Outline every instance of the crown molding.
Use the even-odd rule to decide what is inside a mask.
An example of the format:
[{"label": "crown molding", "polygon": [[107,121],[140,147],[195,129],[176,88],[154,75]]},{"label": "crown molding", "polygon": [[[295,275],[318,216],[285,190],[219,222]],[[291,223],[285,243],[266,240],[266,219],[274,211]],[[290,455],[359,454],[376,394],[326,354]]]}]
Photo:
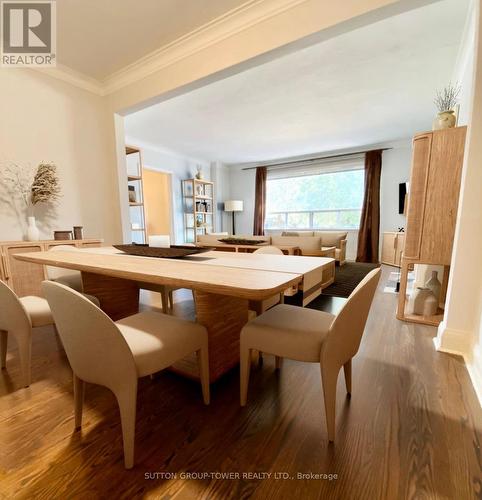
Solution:
[{"label": "crown molding", "polygon": [[35,70],[100,96],[105,96],[146,77],[227,38],[307,1],[308,0],[248,0],[248,1],[166,45],[144,56],[135,62],[115,72],[103,80],[98,80],[63,65],[58,64],[53,68],[35,68]]},{"label": "crown molding", "polygon": [[103,83],[93,78],[89,77],[66,66],[57,64],[57,67],[47,68],[39,67],[33,69],[47,75],[65,82],[94,94],[101,96],[105,95]]},{"label": "crown molding", "polygon": [[102,81],[104,94],[110,94],[128,85],[147,77],[152,74],[202,50],[283,12],[299,4],[306,2],[308,0],[249,0],[249,1],[168,44],[154,51],[122,69],[114,73]]}]

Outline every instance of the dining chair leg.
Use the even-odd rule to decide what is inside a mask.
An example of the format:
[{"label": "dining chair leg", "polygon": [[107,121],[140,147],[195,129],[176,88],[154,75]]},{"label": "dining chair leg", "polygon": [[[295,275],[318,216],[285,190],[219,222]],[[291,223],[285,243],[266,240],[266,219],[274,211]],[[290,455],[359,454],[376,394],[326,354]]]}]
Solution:
[{"label": "dining chair leg", "polygon": [[282,358],[278,356],[275,356],[275,369],[279,371],[282,365]]},{"label": "dining chair leg", "polygon": [[352,388],[352,361],[351,359],[345,363],[344,366],[344,370],[345,382],[347,393],[350,397],[351,396]]},{"label": "dining chair leg", "polygon": [[335,434],[336,399],[336,387],[339,370],[331,366],[321,363],[320,365],[323,390],[328,438],[330,442],[334,442]]},{"label": "dining chair leg", "polygon": [[77,377],[74,372],[73,376],[74,392],[74,402],[75,424],[75,429],[77,430],[81,428],[82,422],[83,405],[85,388],[85,382],[78,377]]},{"label": "dining chair leg", "polygon": [[203,398],[205,404],[209,406],[210,400],[210,384],[209,365],[208,350],[207,346],[202,348],[196,352],[199,366],[199,371],[200,375]]},{"label": "dining chair leg", "polygon": [[135,434],[136,412],[137,386],[137,381],[136,379],[130,387],[123,387],[121,391],[116,394],[120,412],[123,439],[124,457],[125,469],[131,469],[134,465],[134,456]]},{"label": "dining chair leg", "polygon": [[7,352],[8,336],[8,332],[3,330],[0,330],[0,349],[1,365],[1,369],[6,368],[6,356]]},{"label": "dining chair leg", "polygon": [[247,397],[249,380],[251,363],[251,349],[241,347],[240,358],[240,405],[245,406],[247,402]]},{"label": "dining chair leg", "polygon": [[173,296],[173,291],[171,288],[168,293],[168,308],[171,313],[173,312],[174,305]]},{"label": "dining chair leg", "polygon": [[31,382],[31,337],[28,335],[17,336],[17,342],[19,354],[22,375],[23,379],[24,387],[28,387]]}]

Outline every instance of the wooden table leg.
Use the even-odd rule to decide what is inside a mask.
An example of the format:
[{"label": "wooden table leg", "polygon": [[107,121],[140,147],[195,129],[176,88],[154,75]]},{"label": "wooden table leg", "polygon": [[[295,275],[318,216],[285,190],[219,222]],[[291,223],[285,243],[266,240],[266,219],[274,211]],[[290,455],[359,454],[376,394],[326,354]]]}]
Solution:
[{"label": "wooden table leg", "polygon": [[[248,300],[239,298],[197,291],[194,291],[197,321],[208,329],[209,349],[209,363],[210,381],[213,382],[239,363],[239,345],[240,331],[248,320]],[[191,378],[199,378],[197,362],[195,357],[188,357],[170,367],[175,371]]]},{"label": "wooden table leg", "polygon": [[86,272],[82,272],[82,279],[84,292],[95,296],[99,299],[101,308],[112,320],[116,321],[139,312],[139,287],[136,282],[129,280]]}]

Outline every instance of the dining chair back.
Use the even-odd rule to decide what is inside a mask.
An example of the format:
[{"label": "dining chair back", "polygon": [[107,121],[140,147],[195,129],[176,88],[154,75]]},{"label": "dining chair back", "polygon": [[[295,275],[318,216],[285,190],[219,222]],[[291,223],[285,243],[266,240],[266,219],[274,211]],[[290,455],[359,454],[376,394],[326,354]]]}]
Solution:
[{"label": "dining chair back", "polygon": [[[83,292],[82,280],[80,271],[73,270],[52,266],[45,266],[48,279],[54,281],[56,281],[70,287],[79,292]],[[73,245],[54,245],[49,248],[49,251],[76,252],[81,251]]]},{"label": "dining chair back", "polygon": [[52,325],[53,321],[49,306],[46,300],[40,297],[34,296],[28,296],[19,298],[9,286],[0,280],[0,357],[2,369],[6,367],[6,359],[9,333],[16,338],[24,387],[29,387],[31,379],[31,356],[32,328],[38,326],[43,326]]},{"label": "dining chair back", "polygon": [[368,273],[352,292],[334,320],[322,348],[322,356],[329,357],[342,365],[348,360],[355,356],[358,351],[370,309],[380,276],[381,268],[376,268]]},{"label": "dining chair back", "polygon": [[267,254],[280,255],[284,255],[282,251],[278,248],[274,246],[269,245],[267,246],[263,246],[259,248],[252,253],[257,254]]},{"label": "dining chair back", "polygon": [[136,369],[133,356],[126,341],[113,321],[100,309],[81,294],[70,288],[56,282],[44,281],[42,287],[55,319],[57,328],[70,364],[75,374],[84,381],[106,386],[114,392],[121,388],[126,381],[133,377],[137,378]]}]

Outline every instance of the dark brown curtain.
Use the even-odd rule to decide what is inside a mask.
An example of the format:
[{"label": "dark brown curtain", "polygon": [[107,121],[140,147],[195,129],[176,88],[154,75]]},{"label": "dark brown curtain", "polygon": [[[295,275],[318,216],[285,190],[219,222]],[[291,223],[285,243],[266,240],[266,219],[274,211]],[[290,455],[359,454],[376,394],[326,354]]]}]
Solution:
[{"label": "dark brown curtain", "polygon": [[380,182],[382,159],[382,150],[374,150],[366,153],[365,158],[365,183],[364,198],[362,210],[358,237],[357,262],[375,263],[379,263],[379,235],[380,213]]},{"label": "dark brown curtain", "polygon": [[254,215],[254,229],[253,234],[256,236],[264,236],[264,226],[266,206],[266,191],[267,167],[257,167],[256,170],[255,198]]}]

